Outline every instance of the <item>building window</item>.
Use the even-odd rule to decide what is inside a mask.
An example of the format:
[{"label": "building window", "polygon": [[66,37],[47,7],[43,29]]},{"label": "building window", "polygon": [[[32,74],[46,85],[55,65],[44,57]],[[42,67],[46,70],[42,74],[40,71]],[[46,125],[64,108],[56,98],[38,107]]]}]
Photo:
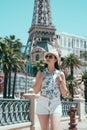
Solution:
[{"label": "building window", "polygon": [[72,39],[72,48],[76,47],[75,46],[75,39]]},{"label": "building window", "polygon": [[84,45],[82,39],[80,42],[80,48],[84,48]]},{"label": "building window", "polygon": [[60,46],[63,47],[64,47],[64,37],[61,37],[61,39]]},{"label": "building window", "polygon": [[68,40],[68,45],[69,49],[71,47],[70,43],[71,45],[70,41],[70,37]]},{"label": "building window", "polygon": [[66,47],[66,37],[64,37],[64,47]]},{"label": "building window", "polygon": [[77,39],[76,43],[76,47],[79,48],[79,40]]},{"label": "building window", "polygon": [[37,53],[35,58],[37,62],[39,59],[39,54],[38,55]]},{"label": "building window", "polygon": [[84,41],[84,49],[86,49],[86,41]]}]

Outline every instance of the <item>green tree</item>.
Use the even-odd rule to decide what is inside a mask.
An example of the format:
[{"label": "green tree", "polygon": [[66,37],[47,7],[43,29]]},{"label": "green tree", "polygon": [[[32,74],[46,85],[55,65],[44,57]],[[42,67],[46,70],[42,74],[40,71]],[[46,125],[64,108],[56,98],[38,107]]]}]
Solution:
[{"label": "green tree", "polygon": [[33,76],[37,76],[36,75],[39,70],[43,70],[45,66],[45,64],[44,60],[40,60],[40,61],[34,63],[33,66]]},{"label": "green tree", "polygon": [[[4,80],[4,88],[3,97],[6,98],[7,96],[7,84],[8,86],[8,98],[10,98],[11,92],[11,73],[13,69],[15,73],[14,76],[14,80],[15,82],[13,84],[13,94],[14,92],[15,85],[16,79],[16,72],[21,69],[22,69],[24,61],[23,60],[21,53],[21,48],[22,44],[19,39],[15,39],[15,36],[13,35],[9,37],[5,37],[1,42],[0,45],[1,49],[0,49],[2,64],[3,64]],[[11,96],[14,97],[14,94]]]},{"label": "green tree", "polygon": [[81,58],[84,58],[84,61],[85,71],[87,71],[86,67],[87,65],[87,50],[85,51],[83,51],[80,55]]},{"label": "green tree", "polygon": [[[78,86],[78,81],[77,81],[75,77],[74,79],[71,75],[67,75],[66,77],[66,81],[67,87],[69,91],[70,95],[70,99],[71,98],[73,97],[75,88]],[[73,90],[72,88],[73,86]]]},{"label": "green tree", "polygon": [[85,51],[83,51],[80,55],[80,57],[85,59],[86,62],[87,60],[87,50]]},{"label": "green tree", "polygon": [[80,68],[82,64],[80,60],[75,54],[71,53],[71,54],[64,58],[63,62],[62,63],[63,68],[67,68],[66,67],[70,69],[70,73],[73,78],[74,72],[74,68]]},{"label": "green tree", "polygon": [[74,75],[74,68],[80,68],[82,64],[80,60],[76,55],[71,53],[71,54],[64,58],[63,62],[62,63],[62,67],[65,68],[69,68],[70,70],[70,74],[72,78],[71,82],[70,83],[71,90],[72,94],[71,93],[73,99],[73,93],[74,95],[73,88],[73,83],[72,83]]},{"label": "green tree", "polygon": [[84,84],[85,88],[84,90],[85,100],[87,103],[87,71],[86,71],[84,72],[83,72],[81,80]]},{"label": "green tree", "polygon": [[4,96],[6,97],[7,88],[8,76],[8,63],[6,62],[8,53],[8,48],[7,44],[3,38],[1,38],[0,41],[0,60],[3,66],[4,78]]}]

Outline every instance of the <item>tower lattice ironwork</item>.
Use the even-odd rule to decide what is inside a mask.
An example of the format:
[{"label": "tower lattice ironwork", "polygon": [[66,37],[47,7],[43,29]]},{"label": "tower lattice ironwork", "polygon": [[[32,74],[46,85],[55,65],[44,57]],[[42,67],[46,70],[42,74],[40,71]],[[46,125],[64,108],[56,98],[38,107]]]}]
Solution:
[{"label": "tower lattice ironwork", "polygon": [[39,46],[46,50],[46,43],[52,44],[53,38],[55,34],[55,30],[56,30],[54,26],[53,26],[51,14],[50,1],[51,0],[35,0],[34,2],[34,6],[33,15],[31,27],[29,31],[29,37],[27,43],[26,49],[25,50],[25,54],[27,49],[29,46],[29,51],[30,53],[32,49],[38,45]]},{"label": "tower lattice ironwork", "polygon": [[36,25],[49,26],[49,27],[52,26],[52,21],[50,7],[50,0],[35,0],[34,7],[33,17],[32,22],[32,26]]}]

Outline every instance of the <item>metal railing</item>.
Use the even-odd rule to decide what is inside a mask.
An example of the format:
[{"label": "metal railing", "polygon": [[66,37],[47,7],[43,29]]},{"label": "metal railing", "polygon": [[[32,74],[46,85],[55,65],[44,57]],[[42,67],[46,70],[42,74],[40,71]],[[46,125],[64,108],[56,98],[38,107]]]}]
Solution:
[{"label": "metal railing", "polygon": [[30,100],[23,99],[19,100],[11,99],[0,99],[0,126],[13,124],[18,123],[29,122],[30,120],[29,115],[30,101]]},{"label": "metal railing", "polygon": [[[8,125],[13,124],[20,123],[29,122],[30,120],[30,116],[29,112],[30,108],[30,100],[26,99],[14,100],[16,99],[1,99],[0,102],[0,126]],[[78,108],[78,103],[74,102],[70,102],[62,101],[62,117],[67,117],[68,115],[68,111],[70,110],[70,106],[73,105],[76,107],[76,115],[78,115],[77,106]]]},{"label": "metal railing", "polygon": [[76,107],[76,115],[78,115],[78,108],[77,110],[78,106],[78,103],[74,102],[72,102],[68,101],[70,102],[62,101],[62,117],[67,117],[68,115],[69,109],[70,111],[70,106],[73,105]]}]

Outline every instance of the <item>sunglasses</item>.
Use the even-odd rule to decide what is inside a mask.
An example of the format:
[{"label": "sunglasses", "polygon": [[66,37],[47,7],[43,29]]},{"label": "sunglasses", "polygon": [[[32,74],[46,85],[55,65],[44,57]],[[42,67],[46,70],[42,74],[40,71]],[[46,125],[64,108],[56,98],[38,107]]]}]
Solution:
[{"label": "sunglasses", "polygon": [[54,57],[51,55],[47,55],[45,56],[46,60],[47,58],[52,59]]}]

